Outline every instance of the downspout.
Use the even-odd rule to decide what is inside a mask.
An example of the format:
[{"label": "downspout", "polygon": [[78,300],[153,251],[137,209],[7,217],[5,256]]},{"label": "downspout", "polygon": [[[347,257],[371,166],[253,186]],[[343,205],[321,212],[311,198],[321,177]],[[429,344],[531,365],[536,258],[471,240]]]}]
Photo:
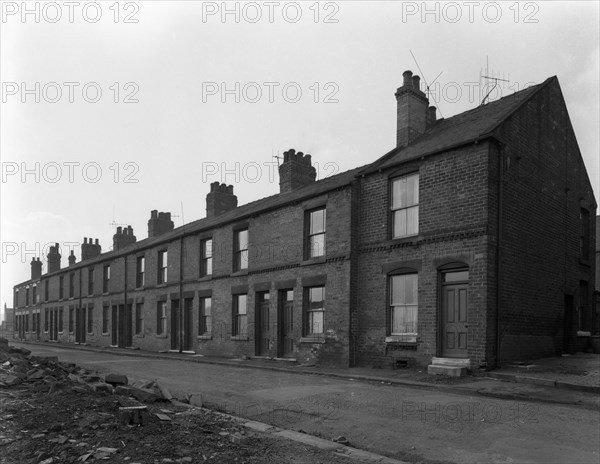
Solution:
[{"label": "downspout", "polygon": [[495,367],[498,367],[500,363],[500,354],[501,336],[500,332],[501,316],[500,318],[501,306],[500,302],[501,296],[502,262],[502,253],[501,248],[503,237],[503,223],[502,219],[503,215],[503,189],[504,167],[504,162],[502,154],[502,146],[498,145],[498,167],[499,171],[498,180],[498,189],[497,230],[496,267],[497,265],[496,286],[496,358]]},{"label": "downspout", "polygon": [[[128,275],[128,256],[124,254],[124,319],[123,317],[124,323],[124,327],[119,328],[125,332],[122,334],[124,341],[129,342],[128,332],[129,326],[127,322],[128,311],[127,310],[127,297]],[[131,314],[129,314],[129,319],[131,322]],[[117,344],[118,346],[118,339]]]},{"label": "downspout", "polygon": [[183,351],[183,338],[184,334],[183,319],[184,302],[183,301],[183,268],[184,270],[183,262],[184,256],[183,251],[183,233],[180,238],[180,259],[179,282],[179,332],[179,352],[182,353]]},{"label": "downspout", "polygon": [[[82,267],[80,267],[79,270],[79,299],[78,297],[79,305],[78,303],[79,309],[79,320],[83,322],[84,319],[83,316],[84,311],[82,305]],[[82,344],[85,337],[86,330],[87,330],[85,326],[87,324],[80,324],[80,328],[81,332],[79,335],[80,344],[81,342]]]}]

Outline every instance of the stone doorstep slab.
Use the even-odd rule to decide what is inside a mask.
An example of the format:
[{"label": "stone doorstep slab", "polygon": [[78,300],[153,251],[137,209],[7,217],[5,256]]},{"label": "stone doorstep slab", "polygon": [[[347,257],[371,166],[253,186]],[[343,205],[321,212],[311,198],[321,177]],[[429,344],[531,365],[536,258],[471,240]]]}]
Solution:
[{"label": "stone doorstep slab", "polygon": [[450,366],[455,367],[460,367],[468,369],[471,369],[471,360],[467,358],[451,358],[437,357],[433,357],[431,364],[434,365]]},{"label": "stone doorstep slab", "polygon": [[466,368],[464,367],[449,366],[441,365],[435,365],[433,364],[428,366],[428,374],[433,375],[444,375],[454,377],[462,377],[466,376]]}]

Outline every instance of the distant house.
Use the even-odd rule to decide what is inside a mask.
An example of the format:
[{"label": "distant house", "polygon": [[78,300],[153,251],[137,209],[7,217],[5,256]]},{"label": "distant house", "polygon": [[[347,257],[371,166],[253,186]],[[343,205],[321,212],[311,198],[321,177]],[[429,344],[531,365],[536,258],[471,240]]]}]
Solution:
[{"label": "distant house", "polygon": [[10,340],[14,338],[14,309],[7,307],[5,302],[3,312],[3,319],[0,324],[0,337],[5,338]]},{"label": "distant house", "polygon": [[14,287],[17,331],[21,338],[201,353],[216,356],[256,356],[343,365],[383,366],[446,363],[470,367],[492,367],[506,361],[557,355],[587,348],[599,322],[593,308],[597,206],[556,76],[499,100],[446,119],[439,119],[420,88],[418,77],[407,71],[397,94],[397,147],[366,165],[316,182],[311,156],[288,150],[280,167],[280,193],[239,207],[231,186],[212,183],[206,201],[206,218],[175,229],[169,213],[151,212],[147,238],[138,242],[131,227],[116,229],[111,252],[101,253],[100,245],[84,238],[80,263],[71,255],[68,268],[61,268],[59,243],[48,253],[48,272],[42,275],[40,258],[32,262],[32,278]]}]

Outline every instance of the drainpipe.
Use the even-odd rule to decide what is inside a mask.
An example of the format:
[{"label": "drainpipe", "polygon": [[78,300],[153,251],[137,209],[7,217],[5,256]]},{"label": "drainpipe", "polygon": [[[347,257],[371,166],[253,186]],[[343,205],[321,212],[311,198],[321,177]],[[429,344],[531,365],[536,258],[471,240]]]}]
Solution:
[{"label": "drainpipe", "polygon": [[501,338],[500,329],[501,319],[500,315],[501,307],[500,301],[501,293],[502,265],[502,253],[501,248],[503,237],[503,222],[502,218],[503,208],[503,189],[504,167],[503,153],[502,146],[498,145],[498,152],[499,173],[498,178],[498,196],[497,229],[497,246],[496,253],[497,275],[496,302],[496,367],[498,367],[500,363],[500,352]]},{"label": "drainpipe", "polygon": [[[124,327],[120,327],[123,331],[122,337],[128,342],[128,331],[129,325],[127,322],[127,317],[128,313],[127,308],[127,296],[128,274],[128,257],[126,254],[124,257],[124,319],[123,317],[124,323]],[[129,314],[129,318],[131,322],[131,314]],[[119,343],[117,339],[117,346]]]},{"label": "drainpipe", "polygon": [[[79,288],[78,303],[79,319],[82,323],[84,319],[83,316],[84,311],[82,305],[82,266],[79,269]],[[85,324],[81,323],[80,326],[79,343],[83,343],[85,336],[86,329]]]},{"label": "drainpipe", "polygon": [[183,340],[184,335],[183,318],[183,311],[184,307],[183,303],[183,271],[184,267],[183,265],[184,253],[183,246],[183,233],[180,238],[180,260],[179,283],[179,353],[183,352]]}]

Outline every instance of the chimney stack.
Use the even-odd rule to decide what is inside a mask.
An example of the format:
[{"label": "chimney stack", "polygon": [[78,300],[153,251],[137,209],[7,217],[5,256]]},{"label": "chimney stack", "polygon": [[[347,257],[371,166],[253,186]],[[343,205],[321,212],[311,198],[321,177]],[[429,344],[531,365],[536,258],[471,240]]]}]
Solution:
[{"label": "chimney stack", "polygon": [[47,256],[48,262],[48,273],[56,272],[61,269],[61,256],[59,253],[59,244],[55,242],[55,246],[50,246],[49,252]]},{"label": "chimney stack", "polygon": [[293,148],[284,153],[284,162],[279,166],[280,184],[280,193],[285,193],[306,186],[315,182],[316,176],[316,169],[312,166],[311,155],[305,155],[301,152],[296,153]]},{"label": "chimney stack", "polygon": [[94,239],[90,238],[88,243],[88,238],[84,237],[84,241],[81,247],[81,260],[83,261],[95,258],[101,254],[101,247],[97,238],[94,245],[93,240]]},{"label": "chimney stack", "polygon": [[42,273],[42,262],[41,262],[39,257],[36,259],[32,259],[31,264],[31,279],[33,280],[38,279],[41,277]]},{"label": "chimney stack", "polygon": [[148,237],[150,238],[165,233],[174,229],[174,224],[171,218],[171,212],[159,212],[156,210],[151,211],[151,212],[151,217],[148,223]]},{"label": "chimney stack", "polygon": [[117,231],[113,236],[113,250],[117,250],[126,246],[132,244],[136,242],[136,238],[130,225],[125,228],[120,227],[122,226],[117,227]]},{"label": "chimney stack", "polygon": [[420,90],[420,76],[413,76],[411,71],[405,71],[403,74],[403,86],[397,89],[395,94],[397,102],[397,147],[404,147],[408,145],[426,130],[431,119],[431,111],[428,110],[429,102],[424,92]]},{"label": "chimney stack", "polygon": [[237,207],[237,196],[233,194],[233,185],[220,184],[218,181],[210,184],[211,189],[206,198],[206,217],[214,217],[234,209]]},{"label": "chimney stack", "polygon": [[435,106],[430,106],[428,109],[426,127],[428,129],[436,122],[437,118],[436,114],[436,110],[437,110]]},{"label": "chimney stack", "polygon": [[76,258],[74,254],[74,250],[71,250],[70,254],[68,257],[69,266],[72,266],[76,264]]}]

